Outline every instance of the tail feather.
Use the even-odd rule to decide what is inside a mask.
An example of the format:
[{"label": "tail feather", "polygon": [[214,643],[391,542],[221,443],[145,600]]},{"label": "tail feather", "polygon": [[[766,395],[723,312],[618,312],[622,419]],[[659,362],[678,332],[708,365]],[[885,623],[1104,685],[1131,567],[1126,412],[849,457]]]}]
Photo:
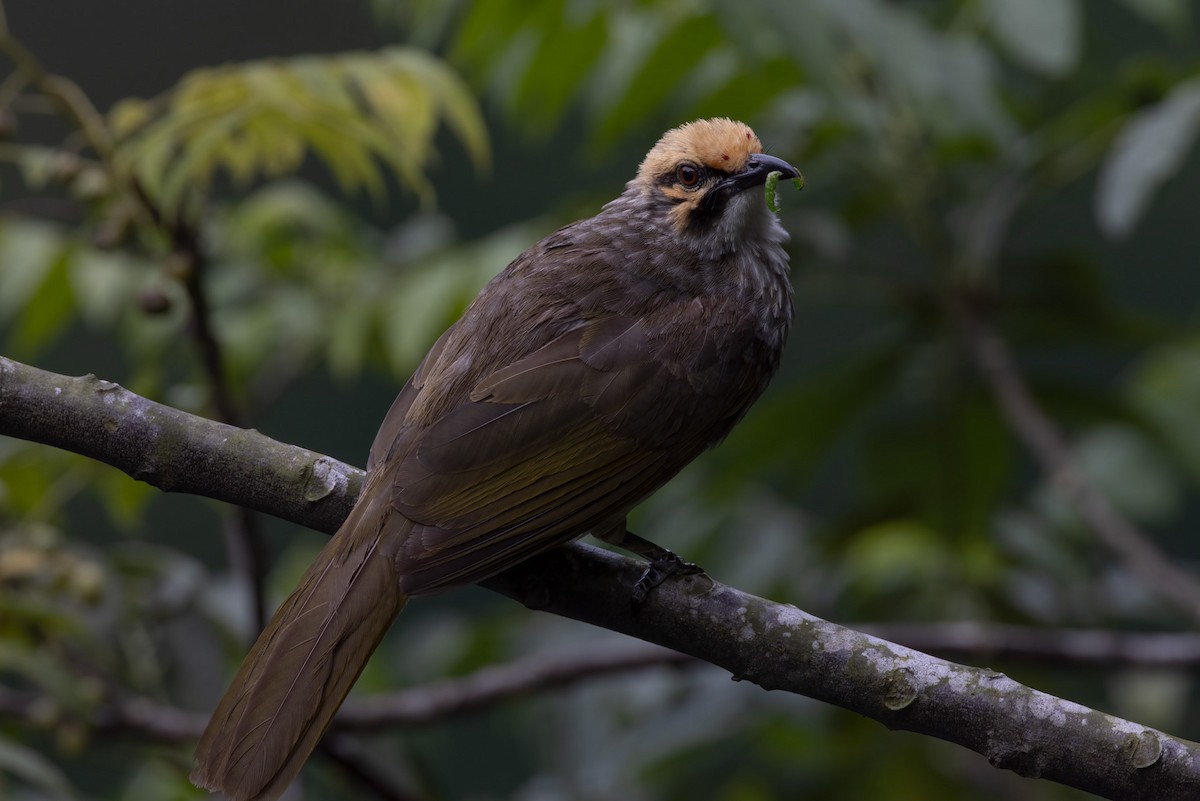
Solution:
[{"label": "tail feather", "polygon": [[231,801],[271,801],[286,789],[320,739],[383,636],[408,599],[401,593],[394,555],[403,533],[382,530],[379,524],[371,525],[370,510],[356,508],[336,536],[329,542],[258,639],[214,713],[197,747],[191,780],[199,786],[224,792]]}]

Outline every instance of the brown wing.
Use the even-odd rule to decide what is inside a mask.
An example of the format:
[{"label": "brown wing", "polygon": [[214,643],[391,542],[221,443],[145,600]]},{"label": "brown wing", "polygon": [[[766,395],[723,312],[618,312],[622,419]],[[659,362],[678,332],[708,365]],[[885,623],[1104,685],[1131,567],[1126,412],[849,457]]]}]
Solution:
[{"label": "brown wing", "polygon": [[[398,556],[404,592],[418,595],[485,578],[533,554],[599,528],[621,523],[627,512],[727,431],[750,399],[729,397],[742,381],[735,375],[702,378],[716,352],[700,343],[682,341],[673,327],[683,309],[661,308],[654,317],[609,317],[588,322],[477,382],[466,399],[420,430],[388,422],[403,444],[391,447],[395,458],[390,464],[394,507],[416,524]],[[749,363],[736,349],[716,359],[740,374]]]},{"label": "brown wing", "polygon": [[398,443],[402,443],[401,431],[406,421],[409,410],[424,384],[427,373],[427,366],[436,363],[440,357],[447,340],[456,329],[453,325],[431,347],[426,356],[397,396],[375,437],[369,453],[366,470],[370,473],[385,460],[392,448]]}]

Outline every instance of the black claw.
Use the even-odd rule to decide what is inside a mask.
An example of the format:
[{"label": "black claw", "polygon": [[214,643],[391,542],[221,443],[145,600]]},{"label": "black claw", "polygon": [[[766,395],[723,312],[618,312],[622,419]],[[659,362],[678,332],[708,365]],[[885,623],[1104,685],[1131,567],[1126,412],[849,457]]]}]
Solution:
[{"label": "black claw", "polygon": [[636,610],[641,608],[648,599],[650,592],[665,580],[666,575],[654,565],[650,564],[635,583],[631,595],[631,605]]},{"label": "black claw", "polygon": [[653,589],[670,577],[681,575],[696,575],[704,572],[702,568],[681,558],[671,551],[642,538],[626,529],[622,531],[618,528],[619,537],[611,532],[604,538],[646,559],[648,564],[644,572],[635,584],[631,596],[632,607],[636,610],[645,603]]},{"label": "black claw", "polygon": [[651,591],[670,577],[684,575],[695,575],[705,572],[702,568],[695,564],[684,560],[673,553],[666,551],[667,556],[650,562],[635,584],[631,594],[631,604],[635,610],[640,609],[648,599]]}]

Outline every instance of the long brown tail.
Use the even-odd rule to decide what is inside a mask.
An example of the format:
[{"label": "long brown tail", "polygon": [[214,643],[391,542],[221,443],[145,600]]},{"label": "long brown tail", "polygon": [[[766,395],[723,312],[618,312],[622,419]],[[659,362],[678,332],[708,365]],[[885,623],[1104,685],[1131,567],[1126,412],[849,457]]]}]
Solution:
[{"label": "long brown tail", "polygon": [[386,529],[411,525],[398,515],[387,515],[386,502],[372,502],[364,490],[364,502],[358,504],[334,538],[324,548],[255,643],[213,715],[197,746],[191,779],[197,786],[223,791],[231,801],[269,801],[278,797],[287,787],[314,748],[381,639],[408,599],[400,592],[394,554],[407,532]]}]

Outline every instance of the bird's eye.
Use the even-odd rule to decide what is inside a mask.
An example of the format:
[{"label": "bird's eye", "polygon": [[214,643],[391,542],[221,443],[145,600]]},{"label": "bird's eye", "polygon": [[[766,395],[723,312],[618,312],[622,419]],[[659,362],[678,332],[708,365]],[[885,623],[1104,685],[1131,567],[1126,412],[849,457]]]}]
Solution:
[{"label": "bird's eye", "polygon": [[680,185],[688,189],[692,189],[699,185],[701,177],[700,171],[694,164],[686,163],[678,167],[676,173],[676,177]]}]

